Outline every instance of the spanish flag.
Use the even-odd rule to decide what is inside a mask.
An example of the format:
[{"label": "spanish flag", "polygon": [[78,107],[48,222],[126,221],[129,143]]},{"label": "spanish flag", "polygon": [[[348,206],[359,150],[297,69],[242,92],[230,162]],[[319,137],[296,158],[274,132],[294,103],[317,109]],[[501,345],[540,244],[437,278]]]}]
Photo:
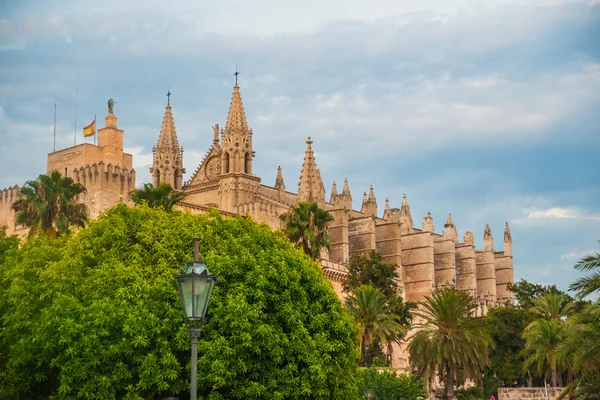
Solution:
[{"label": "spanish flag", "polygon": [[83,128],[83,131],[84,137],[90,137],[95,135],[96,131],[96,119],[94,119],[91,123]]}]

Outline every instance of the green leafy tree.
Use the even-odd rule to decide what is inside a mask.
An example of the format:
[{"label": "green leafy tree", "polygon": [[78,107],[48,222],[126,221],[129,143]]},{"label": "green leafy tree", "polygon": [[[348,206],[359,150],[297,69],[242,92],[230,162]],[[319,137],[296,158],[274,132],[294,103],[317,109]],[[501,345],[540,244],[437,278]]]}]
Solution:
[{"label": "green leafy tree", "polygon": [[283,231],[292,243],[300,248],[309,256],[315,260],[320,257],[320,253],[322,248],[330,249],[330,240],[327,225],[327,223],[333,221],[333,216],[326,211],[318,207],[317,203],[301,203],[296,206],[292,206],[287,213],[282,214],[280,218],[284,225]]},{"label": "green leafy tree", "polygon": [[350,313],[354,318],[359,328],[359,335],[361,348],[365,347],[365,364],[370,368],[373,358],[372,346],[375,338],[382,343],[387,343],[401,340],[405,335],[407,331],[406,327],[402,326],[398,317],[388,311],[388,300],[382,290],[369,285],[363,285],[353,291],[346,299],[346,306]]},{"label": "green leafy tree", "polygon": [[427,394],[423,388],[423,381],[414,375],[406,375],[402,374],[398,375],[396,370],[390,369],[383,369],[369,368],[361,371],[360,376],[359,385],[361,393],[361,398],[365,389],[372,389],[374,392],[373,400],[394,400],[398,399],[407,400],[423,400],[427,398]]},{"label": "green leafy tree", "polygon": [[0,229],[0,265],[2,265],[4,261],[5,255],[8,251],[13,250],[18,248],[19,243],[19,239],[17,235],[10,235],[10,236],[6,234],[7,230],[7,226],[2,226]]},{"label": "green leafy tree", "polygon": [[410,355],[411,366],[415,369],[419,376],[424,377],[431,382],[437,371],[445,382],[446,394],[450,399],[454,394],[454,388],[457,378],[468,379],[475,379],[479,377],[484,368],[490,366],[489,355],[489,348],[494,345],[481,319],[470,316],[476,307],[474,300],[468,293],[450,288],[436,291],[422,303],[423,310],[415,311],[418,322],[413,326],[417,329],[408,347]]},{"label": "green leafy tree", "polygon": [[201,257],[219,278],[212,295],[198,348],[198,398],[257,399],[356,399],[358,345],[357,332],[352,320],[318,267],[267,227],[242,217],[227,218],[214,211],[204,215],[193,215],[176,211],[169,213],[144,206],[134,208],[119,204],[75,235],[64,235],[51,242],[42,236],[27,242],[21,249],[9,252],[0,270],[2,285],[0,295],[7,307],[1,316],[0,347],[3,363],[0,372],[0,398],[23,399],[73,398],[100,399],[146,399],[182,395],[189,391],[190,343],[173,276],[191,259],[193,238],[200,235]]},{"label": "green leafy tree", "polygon": [[581,299],[595,292],[600,292],[600,253],[596,252],[584,257],[577,262],[574,267],[576,270],[584,272],[592,272],[591,276],[580,278],[570,285],[569,290],[577,292],[577,298]]},{"label": "green leafy tree", "polygon": [[484,370],[483,379],[483,389],[487,396],[494,394],[497,398],[497,389],[502,383],[510,385],[514,382],[524,384],[524,377],[521,369],[524,359],[522,352],[525,342],[522,336],[523,330],[535,319],[535,315],[529,311],[512,306],[491,308],[485,318],[487,329],[495,345],[490,351],[490,366]]},{"label": "green leafy tree", "polygon": [[52,237],[65,233],[72,226],[85,227],[88,211],[87,205],[79,203],[80,197],[87,191],[83,185],[76,183],[69,177],[62,177],[58,171],[54,171],[49,175],[40,175],[37,180],[27,181],[19,192],[20,198],[11,205],[16,212],[16,223],[30,228],[29,236],[43,232]]},{"label": "green leafy tree", "polygon": [[343,285],[344,291],[349,292],[362,285],[369,284],[382,290],[386,296],[393,296],[397,295],[399,287],[398,286],[399,277],[397,271],[397,266],[393,264],[387,264],[382,262],[382,257],[377,251],[371,250],[367,258],[363,254],[357,253],[353,254],[350,258],[347,277]]},{"label": "green leafy tree", "polygon": [[184,198],[183,194],[174,190],[169,184],[162,182],[158,187],[154,187],[151,183],[145,183],[141,189],[136,189],[130,192],[129,196],[136,205],[146,204],[151,208],[161,208],[168,212],[172,211],[173,207]]}]

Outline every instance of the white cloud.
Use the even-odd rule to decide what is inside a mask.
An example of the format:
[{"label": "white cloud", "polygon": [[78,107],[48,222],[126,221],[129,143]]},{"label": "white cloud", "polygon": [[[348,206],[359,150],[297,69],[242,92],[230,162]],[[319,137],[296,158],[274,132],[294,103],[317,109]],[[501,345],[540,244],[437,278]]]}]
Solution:
[{"label": "white cloud", "polygon": [[561,260],[568,259],[579,259],[587,255],[592,254],[595,252],[592,250],[587,250],[585,251],[580,251],[578,252],[570,251],[567,253],[561,255]]},{"label": "white cloud", "polygon": [[532,211],[527,214],[527,219],[548,219],[552,220],[557,219],[571,219],[594,220],[600,220],[600,216],[588,213],[576,207],[553,207],[547,209]]}]

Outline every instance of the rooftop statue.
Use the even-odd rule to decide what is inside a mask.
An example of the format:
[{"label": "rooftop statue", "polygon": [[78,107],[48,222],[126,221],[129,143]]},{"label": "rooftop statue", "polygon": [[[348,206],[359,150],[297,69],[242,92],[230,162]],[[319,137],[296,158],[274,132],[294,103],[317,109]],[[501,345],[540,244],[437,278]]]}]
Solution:
[{"label": "rooftop statue", "polygon": [[108,103],[108,112],[109,114],[113,114],[113,107],[116,102],[111,98],[109,98]]}]

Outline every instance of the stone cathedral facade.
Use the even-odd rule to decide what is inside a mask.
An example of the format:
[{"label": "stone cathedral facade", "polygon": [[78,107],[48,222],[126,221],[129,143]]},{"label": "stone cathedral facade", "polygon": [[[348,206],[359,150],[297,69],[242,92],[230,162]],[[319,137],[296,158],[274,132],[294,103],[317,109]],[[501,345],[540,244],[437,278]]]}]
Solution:
[{"label": "stone cathedral facade", "polygon": [[[514,301],[507,285],[514,282],[513,271],[512,240],[508,224],[504,228],[502,250],[496,249],[489,225],[483,231],[484,249],[475,249],[473,232],[468,232],[460,239],[450,213],[441,232],[436,232],[431,214],[424,216],[420,227],[415,226],[406,195],[399,208],[394,208],[385,200],[383,212],[379,210],[373,187],[363,194],[361,210],[353,210],[349,181],[344,180],[341,192],[334,182],[328,199],[313,150],[313,141],[308,137],[297,193],[287,190],[281,168],[277,168],[273,185],[267,185],[253,173],[253,130],[248,126],[239,87],[235,84],[225,126],[214,125],[212,143],[203,160],[184,182],[183,148],[179,146],[171,105],[167,104],[157,143],[153,150],[153,163],[150,169],[154,186],[166,182],[184,194],[184,199],[177,207],[195,213],[202,213],[212,206],[229,215],[250,215],[255,221],[267,223],[273,230],[281,227],[279,216],[299,202],[316,202],[335,217],[329,226],[331,250],[322,254],[320,265],[339,297],[344,298],[342,283],[347,273],[346,265],[351,255],[376,250],[382,255],[384,262],[397,265],[402,295],[406,301],[419,302],[437,288],[451,286],[469,292],[479,305],[478,315],[486,314],[488,308]],[[135,188],[135,171],[132,167],[132,155],[123,152],[123,130],[117,129],[117,118],[111,113],[105,117],[105,127],[98,131],[98,146],[87,143],[48,154],[47,171],[57,170],[83,184],[88,190],[83,200],[90,208],[92,218],[119,201],[128,202],[128,192]],[[9,232],[23,232],[14,222],[14,213],[9,206],[17,199],[19,187],[15,186],[0,192],[0,226],[8,224]],[[392,366],[401,369],[409,367],[404,345],[393,345]]]}]

